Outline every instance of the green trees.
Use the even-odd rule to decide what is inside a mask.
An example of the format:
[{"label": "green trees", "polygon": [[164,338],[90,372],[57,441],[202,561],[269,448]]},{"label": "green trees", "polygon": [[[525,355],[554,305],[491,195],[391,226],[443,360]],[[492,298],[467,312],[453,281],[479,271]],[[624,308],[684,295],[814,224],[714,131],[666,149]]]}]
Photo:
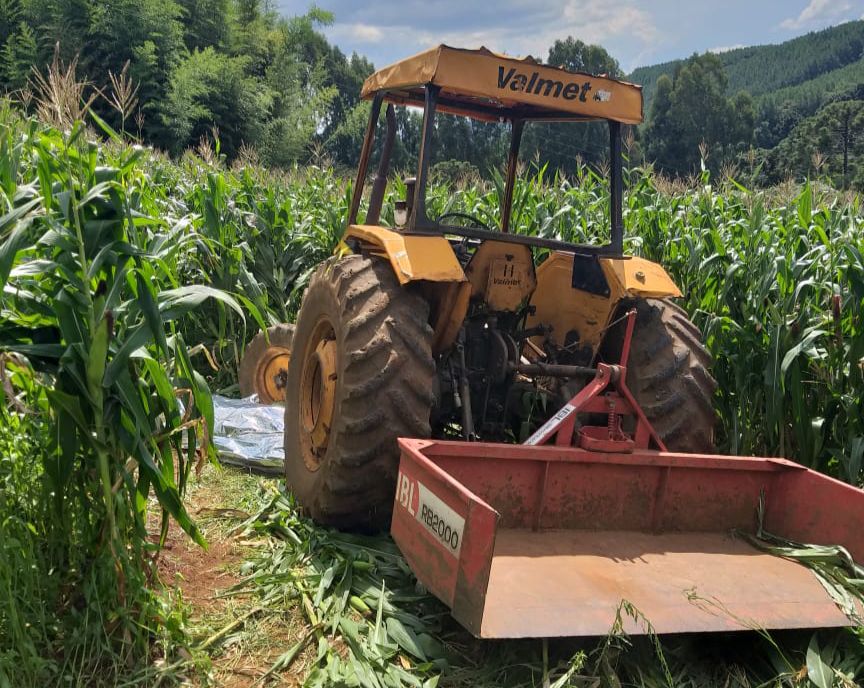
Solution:
[{"label": "green trees", "polygon": [[257,80],[244,74],[249,60],[241,57],[229,57],[208,47],[203,50],[195,50],[184,59],[172,73],[162,112],[162,122],[171,134],[173,152],[179,153],[192,142],[211,135],[214,127],[218,127],[218,135],[222,148],[227,155],[232,156],[244,141],[256,140],[261,115],[267,113],[266,98]]},{"label": "green trees", "polygon": [[312,145],[317,144],[319,131],[335,118],[332,111],[339,89],[333,85],[333,73],[327,66],[329,43],[315,30],[317,25],[331,21],[330,14],[314,9],[308,15],[280,21],[278,25],[278,41],[274,42],[262,77],[271,98],[271,118],[264,127],[262,143],[259,147],[262,161],[269,165],[284,166],[308,156]]},{"label": "green trees", "polygon": [[14,89],[20,88],[26,83],[30,70],[31,65],[35,62],[37,54],[37,47],[34,32],[24,19],[23,7],[20,0],[0,0],[0,82],[6,82],[9,88]]},{"label": "green trees", "polygon": [[697,170],[700,163],[700,145],[703,152],[707,149],[709,164],[715,169],[734,159],[737,154],[752,143],[755,120],[755,115],[752,98],[744,91],[731,98],[727,97],[728,80],[721,61],[715,54],[694,55],[677,69],[673,78],[663,74],[658,80],[646,130],[648,157],[656,162],[659,169],[672,174],[681,174]]},{"label": "green trees", "polygon": [[[535,158],[548,164],[552,167],[570,172],[577,168],[579,159],[591,163],[598,163],[608,158],[608,127],[603,123],[537,124],[526,127],[523,142],[523,159]],[[565,39],[555,41],[549,51],[546,64],[563,67],[568,70],[596,74],[607,74],[613,77],[622,77],[618,62],[602,46],[589,44],[570,36]]]},{"label": "green trees", "polygon": [[864,100],[847,100],[828,104],[815,115],[800,121],[786,138],[767,157],[768,167],[766,181],[776,182],[786,177],[825,176],[838,188],[864,188]]},{"label": "green trees", "polygon": [[818,129],[819,135],[817,139],[822,150],[830,151],[841,165],[843,188],[849,187],[850,175],[850,157],[854,152],[856,159],[860,144],[859,139],[864,123],[864,101],[846,101],[832,104],[823,109],[819,116],[826,124]]},{"label": "green trees", "polygon": [[184,40],[188,50],[201,49],[211,46],[220,49],[224,49],[229,45],[231,36],[231,27],[235,11],[234,4],[229,0],[179,0],[179,4],[182,10],[181,18],[184,28]]},{"label": "green trees", "polygon": [[[144,135],[161,147],[167,147],[171,140],[171,132],[162,128],[159,113],[165,101],[171,75],[180,63],[185,53],[183,38],[182,9],[174,0],[106,0],[91,5],[85,40],[86,49],[81,51],[81,75],[98,87],[108,89],[108,71],[118,73],[129,60],[129,74],[139,87],[139,97],[145,116],[143,130]],[[119,124],[116,113],[101,107],[99,112],[113,124]],[[62,49],[64,42],[62,35],[58,40]]]},{"label": "green trees", "polygon": [[0,76],[8,85],[12,89],[20,89],[25,85],[30,72],[31,66],[35,63],[37,55],[37,47],[35,34],[28,24],[20,22],[8,35],[0,55]]},{"label": "green trees", "polygon": [[[762,180],[771,184],[789,173],[798,175],[828,170],[835,183],[842,183],[842,169],[839,173],[830,161],[826,168],[825,156],[831,156],[815,144],[814,135],[802,136],[799,125],[835,102],[864,99],[864,21],[853,21],[799,37],[781,44],[742,48],[721,53],[715,57],[721,62],[728,80],[728,92],[744,90],[753,96],[753,106],[756,111],[754,141],[759,150],[757,158],[763,161]],[[647,112],[654,114],[657,96],[668,101],[671,84],[660,84],[664,74],[669,80],[688,63],[681,60],[634,70],[629,79],[644,85]],[[648,127],[645,132],[647,140],[654,139],[654,147],[649,156],[663,153],[665,139],[660,141],[653,135],[679,122],[667,103],[657,104],[658,121],[652,132]],[[818,147],[821,158],[820,166],[812,166],[812,157]],[[715,150],[710,152],[709,162],[714,165],[717,159]],[[854,173],[849,172],[850,183],[854,183]],[[746,120],[750,110],[744,102]],[[675,171],[666,166],[667,173]]]},{"label": "green trees", "polygon": [[579,71],[597,75],[604,74],[614,77],[622,76],[619,64],[604,48],[598,45],[588,44],[569,35],[565,40],[556,40],[550,49],[547,60],[547,64],[563,67],[571,71]]},{"label": "green trees", "polygon": [[[798,102],[798,94],[789,92],[803,85],[809,93],[830,92],[839,80],[849,83],[860,82],[861,64],[857,67],[855,75],[839,73],[855,63],[860,63],[864,50],[864,21],[853,21],[801,36],[780,44],[739,48],[718,54],[729,78],[729,87],[732,92],[746,90],[759,100],[785,91],[777,105],[787,100]],[[673,74],[686,60],[674,61],[635,69],[630,75],[631,80],[644,86],[646,103],[650,108],[657,80],[664,74]]]},{"label": "green trees", "polygon": [[[25,103],[34,67],[44,72],[56,53],[64,65],[77,58],[77,78],[105,95],[92,103],[96,113],[114,127],[139,136],[142,142],[177,154],[218,132],[221,152],[230,158],[242,150],[254,150],[256,159],[270,166],[288,166],[324,156],[340,167],[356,166],[368,115],[368,105],[359,101],[360,89],[374,66],[360,54],[346,55],[321,33],[334,16],[313,6],[304,16],[281,17],[271,0],[0,0],[0,92],[20,93]],[[635,132],[636,147],[628,146],[631,163],[646,159],[668,174],[683,175],[698,169],[702,147],[713,170],[740,159],[743,151],[758,145],[767,181],[809,169],[815,152],[836,183],[853,184],[858,174],[856,142],[847,136],[845,173],[841,155],[802,123],[833,102],[863,99],[864,22],[852,22],[779,45],[740,49],[718,55],[708,54],[637,70],[629,78],[645,85],[647,122]],[[530,124],[525,128],[520,159],[573,173],[581,162],[603,166],[609,153],[605,123]],[[442,116],[436,127],[436,162],[462,159],[485,175],[503,167],[510,128]],[[603,48],[569,36],[552,43],[545,62],[569,70],[623,77],[618,61]],[[419,146],[419,118],[412,111],[399,111],[394,168],[412,170]],[[137,110],[119,113],[110,104],[114,88],[109,77],[125,71],[137,95]]]},{"label": "green trees", "polygon": [[122,117],[109,106],[112,87],[109,76],[125,71],[137,89],[139,110],[123,116],[134,121],[144,141],[175,153],[197,144],[200,138],[218,130],[222,152],[231,158],[244,145],[257,149],[261,160],[274,165],[288,165],[308,159],[311,149],[322,146],[339,162],[350,163],[358,148],[356,135],[347,136],[343,125],[358,104],[360,86],[373,67],[367,60],[356,55],[349,58],[328,43],[318,28],[333,19],[330,14],[314,8],[306,15],[289,19],[278,16],[268,0],[0,0],[0,93],[26,88],[33,67],[44,69],[56,51],[65,65],[78,56],[77,78],[107,95],[92,105],[100,116],[119,129]]},{"label": "green trees", "polygon": [[[218,131],[221,152],[232,158],[243,146],[255,149],[258,159],[268,165],[287,166],[322,153],[338,165],[352,168],[357,162],[369,108],[359,100],[360,89],[374,66],[359,54],[347,56],[326,40],[320,29],[334,19],[330,13],[314,8],[301,17],[281,18],[265,0],[0,0],[0,92],[25,88],[33,66],[45,68],[57,48],[60,59],[67,65],[78,55],[78,78],[107,95],[93,104],[98,115],[117,128],[139,133],[143,141],[177,154]],[[523,158],[570,170],[575,169],[578,158],[599,164],[608,154],[604,125],[551,126],[539,124],[528,127],[523,140]],[[484,173],[503,164],[507,145],[507,128],[445,117],[438,124],[436,138],[440,146],[439,160],[462,158]],[[552,44],[547,62],[573,70],[621,75],[617,61],[603,48],[569,37]],[[411,112],[398,113],[400,137],[394,153],[395,168],[412,169],[419,145],[419,119]],[[107,104],[113,88],[108,75],[118,74],[125,69],[136,90],[139,110],[121,115]]]}]

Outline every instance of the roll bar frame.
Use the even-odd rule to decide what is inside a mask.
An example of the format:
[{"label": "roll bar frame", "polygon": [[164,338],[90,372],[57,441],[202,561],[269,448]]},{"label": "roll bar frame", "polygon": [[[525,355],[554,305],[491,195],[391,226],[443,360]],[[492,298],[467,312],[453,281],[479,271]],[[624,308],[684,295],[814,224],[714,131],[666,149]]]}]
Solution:
[{"label": "roll bar frame", "polygon": [[[432,153],[433,135],[441,88],[428,83],[424,89],[422,133],[412,211],[405,226],[397,231],[413,235],[453,235],[482,240],[504,241],[536,247],[584,254],[620,257],[623,253],[623,162],[621,122],[608,120],[610,157],[610,243],[602,245],[587,245],[509,233],[517,165],[524,124],[528,121],[549,121],[542,118],[510,117],[511,133],[501,214],[502,224],[500,231],[451,225],[431,220],[426,214],[426,190]],[[357,175],[349,209],[348,225],[356,224],[382,104],[387,94],[384,90],[374,96],[358,164]],[[387,105],[387,130],[382,154],[370,203],[371,212],[366,223],[377,224],[385,185],[377,180],[386,177],[397,123],[391,105]]]}]

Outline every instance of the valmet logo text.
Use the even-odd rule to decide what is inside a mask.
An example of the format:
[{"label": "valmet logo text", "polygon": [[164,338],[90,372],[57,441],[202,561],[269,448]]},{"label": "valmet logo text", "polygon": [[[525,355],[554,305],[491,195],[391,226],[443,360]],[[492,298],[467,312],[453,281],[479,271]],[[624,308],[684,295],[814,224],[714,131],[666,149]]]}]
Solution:
[{"label": "valmet logo text", "polygon": [[577,99],[582,102],[586,102],[588,94],[592,88],[591,82],[587,80],[583,83],[571,82],[566,83],[561,80],[542,78],[537,70],[530,74],[518,73],[514,67],[506,71],[504,66],[499,66],[497,86],[503,90],[508,89],[512,91],[529,93],[572,101]]}]

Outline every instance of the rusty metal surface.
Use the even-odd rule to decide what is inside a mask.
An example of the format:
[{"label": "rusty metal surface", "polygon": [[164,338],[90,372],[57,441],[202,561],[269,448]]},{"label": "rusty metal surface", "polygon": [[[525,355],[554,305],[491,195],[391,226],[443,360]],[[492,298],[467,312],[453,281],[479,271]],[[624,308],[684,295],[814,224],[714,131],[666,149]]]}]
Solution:
[{"label": "rusty metal surface", "polygon": [[[661,633],[739,630],[756,627],[776,629],[849,625],[847,617],[833,603],[810,570],[799,564],[757,551],[745,543],[721,533],[674,533],[658,535],[634,532],[611,532],[502,530],[497,535],[480,636],[488,638],[590,636],[607,634],[612,628],[622,600],[630,602]],[[623,629],[630,634],[646,634],[647,624],[622,612]]]},{"label": "rusty metal surface", "polygon": [[[693,455],[638,449],[628,454],[589,452],[579,448],[401,439],[400,475],[437,496],[425,499],[452,524],[462,525],[460,548],[449,551],[416,515],[423,506],[398,491],[392,533],[420,581],[451,607],[454,616],[474,634],[489,637],[601,635],[610,631],[622,599],[630,602],[659,633],[734,630],[757,625],[767,628],[816,628],[851,624],[806,566],[760,552],[730,534],[733,529],[754,533],[760,493],[765,495],[765,526],[773,533],[792,540],[845,547],[859,560],[864,557],[864,492],[782,459]],[[648,627],[624,616],[625,631],[642,634]]]},{"label": "rusty metal surface", "polygon": [[392,535],[412,569],[431,592],[453,609],[454,616],[475,635],[479,633],[490,566],[492,559],[498,515],[491,507],[459,483],[423,454],[420,449],[428,445],[428,441],[399,439],[403,457],[400,462],[391,528]]},{"label": "rusty metal surface", "polygon": [[456,480],[490,504],[501,514],[503,527],[575,528],[594,530],[729,530],[733,527],[753,531],[760,491],[764,489],[768,495],[780,495],[775,482],[783,471],[769,461],[738,461],[730,459],[666,454],[644,450],[626,454],[601,454],[570,447],[548,455],[543,447],[520,447],[500,445],[500,454],[471,459],[470,450],[480,453],[485,451],[473,442],[462,452],[433,455],[437,464]]},{"label": "rusty metal surface", "polygon": [[[579,429],[577,445],[586,450],[607,453],[629,453],[636,449],[646,449],[652,446],[664,452],[667,448],[626,385],[627,366],[637,311],[631,308],[626,316],[626,327],[618,366],[598,362],[594,379],[588,383],[522,444],[533,446],[553,443],[560,447],[569,447],[574,444],[573,437],[578,414],[595,413],[606,415],[606,426],[584,425]],[[626,417],[635,422],[635,427],[632,431],[624,432],[622,423]]]},{"label": "rusty metal surface", "polygon": [[811,471],[789,471],[779,476],[774,498],[766,498],[765,528],[770,532],[798,542],[821,544],[842,544],[859,564],[864,562],[864,501],[861,490],[851,485]]}]

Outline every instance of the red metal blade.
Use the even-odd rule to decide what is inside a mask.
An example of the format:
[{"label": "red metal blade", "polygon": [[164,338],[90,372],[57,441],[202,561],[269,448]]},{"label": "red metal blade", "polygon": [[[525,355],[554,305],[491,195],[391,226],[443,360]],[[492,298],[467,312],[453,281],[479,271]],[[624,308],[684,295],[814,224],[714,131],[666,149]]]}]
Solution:
[{"label": "red metal blade", "polygon": [[[845,546],[857,560],[864,560],[864,492],[785,460],[669,453],[643,449],[627,454],[600,454],[570,447],[402,440],[399,490],[394,510],[392,534],[418,578],[452,609],[454,616],[477,636],[502,637],[603,635],[613,629],[620,609],[624,628],[629,633],[718,631],[751,628],[815,628],[855,624],[837,607],[810,569],[801,564],[759,551],[731,532],[754,532],[761,494],[765,500],[765,527],[779,536],[802,542]],[[636,620],[623,613],[623,601],[639,612]]]},{"label": "red metal blade", "polygon": [[[745,542],[720,533],[674,533],[657,535],[617,531],[559,531],[501,530],[497,536],[480,635],[487,638],[539,637],[605,635],[611,631],[619,611],[624,631],[631,634],[664,633],[843,626],[851,623],[831,600],[812,572],[800,564],[758,551]],[[626,600],[643,616],[633,618],[621,605]]]}]

